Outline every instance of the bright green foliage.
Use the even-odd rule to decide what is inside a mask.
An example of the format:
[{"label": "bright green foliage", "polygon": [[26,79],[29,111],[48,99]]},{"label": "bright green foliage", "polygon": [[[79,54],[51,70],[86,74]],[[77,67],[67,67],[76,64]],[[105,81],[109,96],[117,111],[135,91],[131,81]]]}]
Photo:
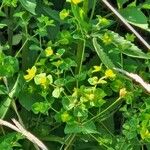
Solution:
[{"label": "bright green foliage", "polygon": [[[116,67],[140,75],[146,82],[150,81],[149,69],[150,63],[150,54],[146,52],[141,44],[132,33],[127,33],[126,29],[114,16],[107,8],[103,6],[103,1],[93,0],[70,0],[66,1],[60,0],[42,0],[0,0],[0,99],[0,118],[9,120],[15,118],[28,130],[36,136],[47,145],[48,149],[57,150],[69,150],[73,149],[78,150],[138,150],[146,148],[150,150],[150,126],[149,122],[150,118],[150,101],[149,94],[145,92],[143,88],[117,71]],[[118,12],[130,23],[148,31],[149,31],[149,0],[147,0],[143,3],[137,1],[118,0],[111,2],[119,9]],[[25,149],[37,149],[37,145],[30,144],[30,143],[17,133],[13,133],[6,128],[0,129],[0,150]],[[141,35],[148,39],[148,34],[140,31]]]},{"label": "bright green foliage", "polygon": [[23,139],[23,138],[20,134],[14,133],[10,133],[4,136],[1,136],[0,139],[0,149],[2,150],[6,149],[4,150],[13,150],[15,148],[20,148],[21,146],[18,141],[21,139]]},{"label": "bright green foliage", "polygon": [[49,107],[50,109],[50,103],[46,102],[37,102],[32,105],[32,109],[35,114],[42,113],[43,114],[47,114],[48,112]]},{"label": "bright green foliage", "polygon": [[0,56],[0,76],[4,76],[8,77],[13,76],[13,74],[17,72],[19,70],[18,61],[16,58],[9,56],[5,56],[1,51]]}]

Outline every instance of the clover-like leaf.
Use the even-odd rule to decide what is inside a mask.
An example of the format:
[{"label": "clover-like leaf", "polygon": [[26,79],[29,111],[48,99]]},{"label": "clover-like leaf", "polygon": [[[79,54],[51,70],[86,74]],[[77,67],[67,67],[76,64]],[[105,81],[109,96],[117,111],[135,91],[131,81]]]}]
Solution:
[{"label": "clover-like leaf", "polygon": [[61,87],[57,87],[53,90],[52,95],[54,98],[59,98],[61,93],[61,92],[65,89]]}]

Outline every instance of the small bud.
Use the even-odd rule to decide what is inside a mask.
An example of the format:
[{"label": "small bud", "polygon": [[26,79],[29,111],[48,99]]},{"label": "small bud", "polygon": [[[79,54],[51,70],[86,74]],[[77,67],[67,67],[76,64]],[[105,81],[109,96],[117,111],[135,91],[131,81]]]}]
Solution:
[{"label": "small bud", "polygon": [[119,95],[122,99],[127,93],[126,88],[121,88],[123,89],[120,89]]}]

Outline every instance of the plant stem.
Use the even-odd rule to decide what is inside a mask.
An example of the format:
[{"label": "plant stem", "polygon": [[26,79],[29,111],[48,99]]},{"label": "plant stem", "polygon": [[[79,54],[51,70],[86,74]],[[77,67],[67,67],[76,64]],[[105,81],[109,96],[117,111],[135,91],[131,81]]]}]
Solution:
[{"label": "plant stem", "polygon": [[18,56],[28,41],[30,39],[27,38],[24,42],[21,47],[16,54],[15,57],[19,57]]},{"label": "plant stem", "polygon": [[[101,140],[99,140],[94,136],[91,134],[89,135],[99,143],[100,141]],[[101,141],[102,144],[105,148],[109,149],[109,147]]]},{"label": "plant stem", "polygon": [[76,135],[77,134],[73,134],[69,141],[67,145],[64,149],[64,150],[68,150],[68,149],[72,143]]},{"label": "plant stem", "polygon": [[[14,8],[11,7],[9,11],[9,12],[7,12],[8,26],[7,32],[8,38],[9,52],[10,56],[11,55],[13,54],[12,50],[12,46],[13,32],[13,14]],[[6,10],[8,11],[8,9]]]},{"label": "plant stem", "polygon": [[18,112],[16,104],[13,98],[12,102],[12,106],[18,118],[20,124],[24,127],[25,127],[25,126],[19,113]]},{"label": "plant stem", "polygon": [[121,97],[119,97],[116,101],[109,106],[101,112],[92,118],[82,124],[85,124],[94,120],[101,116],[101,115],[105,113],[116,105],[121,99]]},{"label": "plant stem", "polygon": [[91,21],[94,15],[96,4],[96,0],[93,0],[92,13],[91,11],[90,20]]},{"label": "plant stem", "polygon": [[76,55],[77,59],[77,63],[76,74],[80,74],[81,72],[82,65],[84,57],[85,45],[86,41],[84,40],[85,41],[80,41],[77,48],[77,54]]},{"label": "plant stem", "polygon": [[83,10],[87,18],[88,10],[88,4],[89,0],[84,0],[83,3]]},{"label": "plant stem", "polygon": [[29,60],[29,56],[28,43],[27,44],[28,40],[28,36],[27,33],[28,35],[27,31],[27,27],[25,26],[23,29],[23,33],[26,35],[23,35],[22,41],[23,45],[26,41],[26,43],[22,49],[22,68],[24,72],[28,67]]},{"label": "plant stem", "polygon": [[62,145],[59,150],[62,150],[63,148],[63,147],[68,140],[72,135],[70,134],[66,139]]},{"label": "plant stem", "polygon": [[22,50],[25,46],[28,41],[37,35],[37,34],[34,35],[29,38],[28,36],[26,39],[19,50],[18,51],[15,56],[15,57],[19,57],[18,56]]}]

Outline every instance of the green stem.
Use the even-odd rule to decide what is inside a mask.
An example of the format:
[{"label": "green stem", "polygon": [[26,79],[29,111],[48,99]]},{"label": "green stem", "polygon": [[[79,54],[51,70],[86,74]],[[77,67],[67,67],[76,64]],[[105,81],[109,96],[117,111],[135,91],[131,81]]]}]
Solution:
[{"label": "green stem", "polygon": [[20,75],[19,73],[15,83],[14,84],[11,90],[8,95],[9,95],[5,100],[5,102],[4,100],[1,106],[0,107],[0,111],[1,109],[0,113],[0,117],[2,120],[5,116],[11,104],[12,100],[14,96],[17,91],[19,85]]},{"label": "green stem", "polygon": [[[99,143],[100,140],[99,140],[94,136],[91,134],[89,135]],[[102,145],[106,148],[109,149],[109,148],[106,144],[101,141]]]},{"label": "green stem", "polygon": [[123,68],[123,55],[124,54],[120,53],[121,61],[121,68]]},{"label": "green stem", "polygon": [[116,105],[121,99],[121,97],[119,97],[116,101],[109,106],[101,112],[92,118],[82,124],[85,124],[94,120],[101,116],[101,115],[105,113]]},{"label": "green stem", "polygon": [[24,127],[25,127],[25,126],[19,113],[18,112],[16,104],[13,98],[12,102],[12,106],[18,118],[20,124]]},{"label": "green stem", "polygon": [[15,57],[19,57],[18,56],[22,50],[25,46],[28,41],[37,35],[36,33],[35,35],[34,35],[29,38],[30,37],[26,38],[26,39],[19,50],[18,51],[15,56]]},{"label": "green stem", "polygon": [[59,150],[63,150],[63,148],[65,144],[68,140],[70,138],[71,138],[72,135],[70,134],[65,140],[63,144],[62,145]]},{"label": "green stem", "polygon": [[76,59],[77,57],[77,63],[76,74],[80,74],[81,73],[82,65],[84,57],[84,54],[86,41],[84,40],[85,41],[80,41],[77,48]]},{"label": "green stem", "polygon": [[90,17],[90,21],[91,21],[94,15],[96,4],[96,0],[93,0],[93,4],[92,11]]},{"label": "green stem", "polygon": [[0,12],[3,7],[4,2],[2,0],[2,3],[0,7]]},{"label": "green stem", "polygon": [[15,57],[19,57],[18,56],[28,41],[29,39],[27,37],[26,42],[25,40],[21,47],[16,54]]},{"label": "green stem", "polygon": [[[10,8],[10,12],[7,13],[8,25],[7,33],[8,37],[9,53],[11,56],[13,54],[12,50],[12,46],[13,32],[13,14],[14,8]],[[7,10],[8,10],[8,9],[7,8]]]},{"label": "green stem", "polygon": [[26,43],[22,49],[22,68],[24,72],[28,67],[29,60],[29,56],[28,43],[27,44],[28,40],[28,36],[27,33],[28,35],[27,31],[27,27],[25,26],[23,29],[23,34],[24,32],[22,40],[23,45],[26,41]]},{"label": "green stem", "polygon": [[68,150],[70,147],[70,146],[72,143],[76,135],[77,134],[73,134],[69,141],[67,145],[64,149],[64,150]]},{"label": "green stem", "polygon": [[83,10],[87,18],[88,11],[88,8],[89,0],[84,0],[83,3]]},{"label": "green stem", "polygon": [[35,127],[36,129],[39,125],[41,116],[41,113],[40,113],[37,120]]}]

